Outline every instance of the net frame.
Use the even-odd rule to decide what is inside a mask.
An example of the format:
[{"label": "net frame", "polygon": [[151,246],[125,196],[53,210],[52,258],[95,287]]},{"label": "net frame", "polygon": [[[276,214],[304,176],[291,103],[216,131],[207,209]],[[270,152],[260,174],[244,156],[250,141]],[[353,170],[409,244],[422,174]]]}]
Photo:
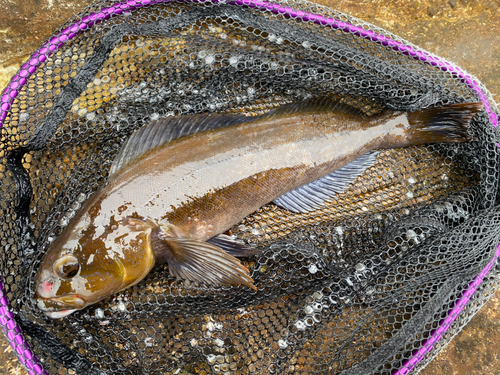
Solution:
[{"label": "net frame", "polygon": [[[500,119],[497,110],[489,103],[496,104],[486,88],[476,78],[449,62],[417,47],[379,28],[372,26],[372,31],[343,21],[265,1],[247,0],[227,1],[211,0],[213,4],[220,3],[242,7],[249,7],[265,12],[269,12],[305,22],[313,22],[324,27],[342,30],[369,41],[389,47],[398,52],[438,68],[445,72],[450,72],[453,77],[463,83],[475,92],[483,104],[493,128],[497,127]],[[100,23],[140,8],[173,2],[172,0],[130,0],[125,2],[118,2],[111,6],[87,13],[77,22],[71,23],[57,31],[37,50],[31,56],[2,92],[0,110],[0,129],[8,115],[12,104],[22,88],[45,60],[73,38]],[[445,336],[455,320],[466,310],[467,305],[476,292],[488,282],[487,278],[494,272],[493,268],[500,254],[500,243],[494,257],[488,264],[469,284],[457,300],[454,307],[449,310],[447,316],[439,323],[439,327],[431,332],[430,338],[424,341],[420,349],[414,351],[411,359],[405,361],[402,367],[393,374],[407,374],[419,368],[419,364],[437,355],[436,348],[441,340],[445,340]],[[21,329],[16,323],[2,284],[0,282],[0,323],[6,336],[20,361],[27,369],[30,374],[46,374],[39,360],[35,357],[23,335]],[[187,0],[183,2],[204,2],[196,0]]]}]

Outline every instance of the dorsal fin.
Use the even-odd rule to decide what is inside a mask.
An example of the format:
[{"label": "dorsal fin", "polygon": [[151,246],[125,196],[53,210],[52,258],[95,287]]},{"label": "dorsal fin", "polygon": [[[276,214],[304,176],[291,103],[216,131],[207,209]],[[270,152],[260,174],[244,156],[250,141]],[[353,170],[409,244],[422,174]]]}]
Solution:
[{"label": "dorsal fin", "polygon": [[263,119],[278,116],[290,115],[294,113],[327,112],[333,112],[360,116],[364,115],[362,111],[349,105],[327,98],[312,98],[306,100],[285,104],[260,116],[255,117],[240,115],[216,114],[200,114],[166,117],[151,122],[135,131],[124,145],[116,157],[111,167],[109,176],[113,175],[126,166],[133,160],[158,147],[181,137],[205,131],[212,130],[253,121],[258,118]]},{"label": "dorsal fin", "polygon": [[181,137],[205,131],[212,130],[251,121],[256,118],[239,115],[215,114],[196,114],[192,115],[176,116],[161,118],[150,123],[136,130],[122,147],[112,164],[109,176],[111,176],[126,166],[132,161],[154,149]]}]

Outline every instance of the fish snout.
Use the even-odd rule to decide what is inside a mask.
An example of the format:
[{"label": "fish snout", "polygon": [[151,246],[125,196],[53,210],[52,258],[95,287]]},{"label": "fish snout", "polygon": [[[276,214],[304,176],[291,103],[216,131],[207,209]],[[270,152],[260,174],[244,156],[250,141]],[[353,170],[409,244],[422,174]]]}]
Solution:
[{"label": "fish snout", "polygon": [[74,311],[85,307],[85,301],[78,296],[74,295],[61,296],[59,297],[45,298],[41,296],[36,293],[35,298],[37,305],[39,309],[47,314],[48,313],[67,311],[71,310]]},{"label": "fish snout", "polygon": [[69,314],[78,309],[85,307],[85,300],[76,294],[58,295],[61,282],[58,278],[53,275],[47,273],[38,279],[34,297],[38,308],[46,314],[54,318],[63,316],[63,311]]},{"label": "fish snout", "polygon": [[56,301],[49,299],[41,298],[35,294],[35,298],[37,303],[37,307],[47,316],[53,319],[57,319],[62,318],[78,310],[79,309],[62,309],[61,304]]}]

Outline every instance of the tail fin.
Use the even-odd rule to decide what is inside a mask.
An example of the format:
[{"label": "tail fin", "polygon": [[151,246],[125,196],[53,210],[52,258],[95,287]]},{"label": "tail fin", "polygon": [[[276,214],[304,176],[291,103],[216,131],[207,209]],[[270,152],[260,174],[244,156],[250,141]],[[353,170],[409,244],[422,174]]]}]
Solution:
[{"label": "tail fin", "polygon": [[419,144],[445,142],[463,142],[470,141],[472,138],[468,131],[470,122],[476,113],[480,111],[483,107],[483,103],[460,103],[408,113],[408,120],[411,128],[407,130],[409,136],[412,140],[411,144]]}]

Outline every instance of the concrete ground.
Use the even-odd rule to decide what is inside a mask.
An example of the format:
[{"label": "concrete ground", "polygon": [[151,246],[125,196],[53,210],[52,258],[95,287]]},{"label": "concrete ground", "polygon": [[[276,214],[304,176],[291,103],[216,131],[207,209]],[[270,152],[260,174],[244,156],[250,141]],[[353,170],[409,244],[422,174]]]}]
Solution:
[{"label": "concrete ground", "polygon": [[[479,78],[495,96],[496,100],[500,100],[500,2],[496,0],[315,0],[318,2],[352,15],[384,28],[428,50],[453,62]],[[92,2],[88,0],[0,0],[0,89],[4,87],[20,66],[47,37],[66,20]],[[500,375],[500,309],[500,291],[487,304],[422,373],[426,375],[468,375],[483,374]],[[0,374],[26,374],[4,338],[0,333]]]}]

